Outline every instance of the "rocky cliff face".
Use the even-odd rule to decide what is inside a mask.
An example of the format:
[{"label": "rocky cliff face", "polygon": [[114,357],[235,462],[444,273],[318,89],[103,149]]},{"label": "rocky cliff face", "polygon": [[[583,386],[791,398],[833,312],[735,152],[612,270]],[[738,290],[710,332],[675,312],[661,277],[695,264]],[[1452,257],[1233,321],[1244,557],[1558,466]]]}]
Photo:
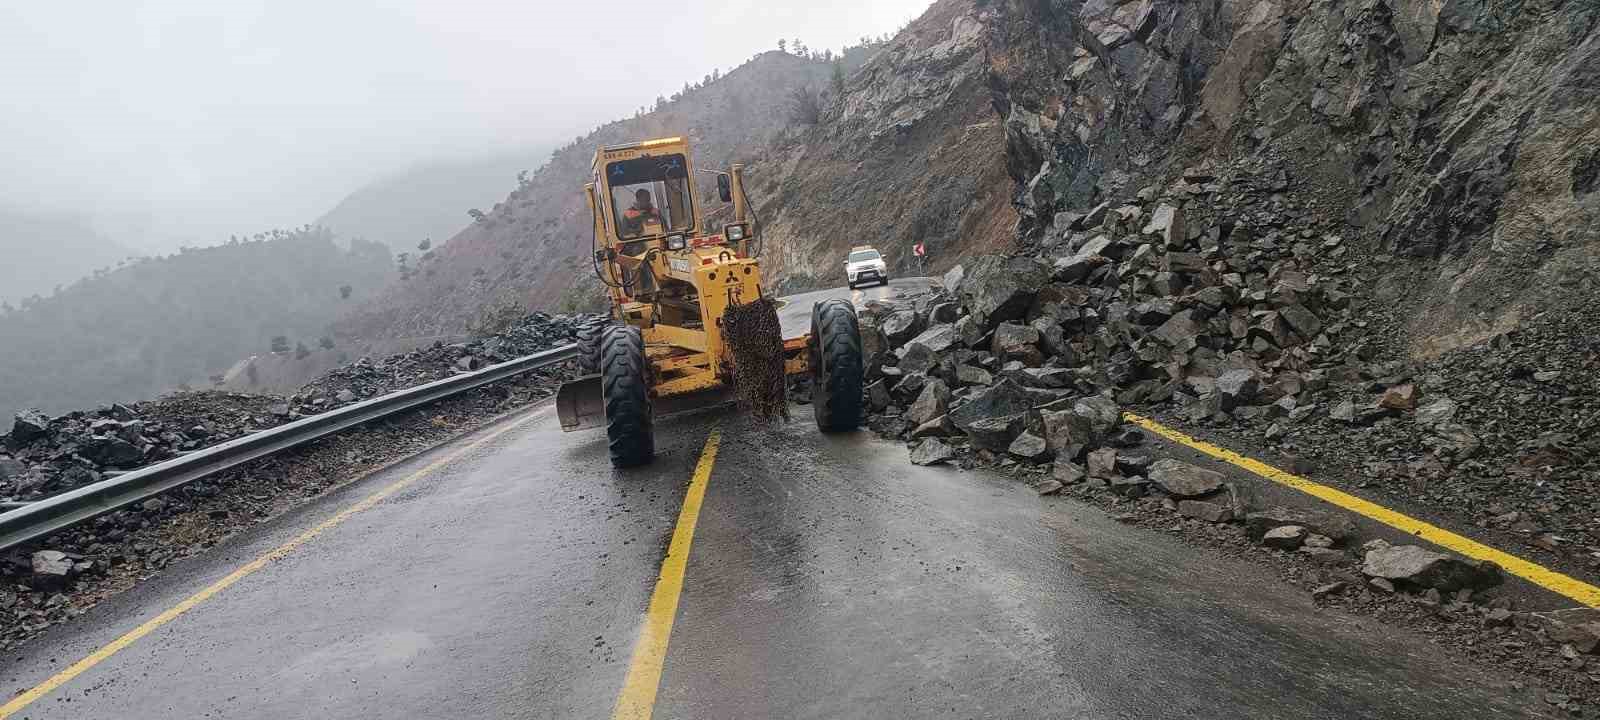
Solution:
[{"label": "rocky cliff face", "polygon": [[989,103],[991,25],[971,1],[945,0],[935,4],[851,77],[839,98],[827,108],[820,122],[773,151],[758,167],[758,204],[771,250],[764,268],[781,291],[839,286],[844,281],[842,262],[851,244],[871,244],[885,252],[892,274],[919,273],[911,248],[920,241],[926,246],[929,270],[943,270],[970,254],[1008,247],[1013,243],[1016,216],[1010,205],[1014,189],[1006,171],[1005,132]]},{"label": "rocky cliff face", "polygon": [[1417,354],[1437,352],[1509,326],[1533,311],[1592,293],[1600,212],[1595,193],[1600,141],[1600,9],[1591,3],[1399,0],[1340,3],[1279,0],[1176,2],[1055,1],[993,4],[995,104],[1005,121],[1010,171],[1020,184],[1024,234],[1036,240],[1063,231],[1052,223],[1055,213],[1131,196],[1148,185],[1167,186],[1185,176],[1224,192],[1234,176],[1274,175],[1303,215],[1363,240],[1357,257],[1395,262],[1383,289],[1387,299],[1406,306],[1411,338],[1407,346]]}]

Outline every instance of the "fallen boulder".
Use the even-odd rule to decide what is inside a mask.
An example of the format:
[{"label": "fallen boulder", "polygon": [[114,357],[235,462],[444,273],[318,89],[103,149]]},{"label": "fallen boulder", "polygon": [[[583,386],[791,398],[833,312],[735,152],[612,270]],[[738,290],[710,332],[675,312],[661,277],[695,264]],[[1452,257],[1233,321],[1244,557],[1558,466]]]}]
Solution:
[{"label": "fallen boulder", "polygon": [[1041,263],[1029,257],[1019,256],[985,255],[977,259],[960,283],[960,291],[969,310],[989,324],[1020,318],[1024,315],[1038,292],[1049,279],[1049,272]]},{"label": "fallen boulder", "polygon": [[1204,469],[1178,460],[1164,459],[1151,465],[1148,477],[1155,485],[1174,498],[1183,499],[1194,499],[1204,497],[1220,491],[1224,484],[1224,476],[1220,473]]},{"label": "fallen boulder", "polygon": [[946,415],[951,394],[948,386],[941,380],[935,378],[927,380],[917,398],[907,410],[905,416],[908,421],[919,426]]},{"label": "fallen boulder", "polygon": [[910,460],[914,465],[925,466],[940,464],[947,462],[955,457],[955,449],[938,438],[928,438],[914,446],[910,451]]},{"label": "fallen boulder", "polygon": [[904,345],[915,337],[923,330],[921,317],[913,310],[902,310],[891,313],[881,322],[880,327],[890,342],[892,347],[898,347]]},{"label": "fallen boulder", "polygon": [[41,550],[33,553],[30,559],[32,574],[29,581],[31,586],[43,590],[58,590],[64,587],[73,574],[75,563],[73,559],[65,553],[57,550]]},{"label": "fallen boulder", "polygon": [[1353,521],[1341,516],[1328,513],[1307,511],[1280,506],[1275,506],[1265,510],[1248,513],[1246,517],[1246,526],[1249,535],[1254,538],[1260,538],[1268,531],[1274,528],[1287,525],[1297,525],[1307,528],[1308,532],[1328,537],[1336,543],[1343,542],[1355,536],[1356,527]]},{"label": "fallen boulder", "polygon": [[1380,578],[1417,587],[1432,588],[1445,592],[1463,589],[1482,589],[1499,585],[1503,580],[1499,567],[1486,561],[1468,561],[1413,545],[1377,546],[1367,552],[1361,571],[1369,577]]},{"label": "fallen boulder", "polygon": [[49,420],[42,412],[36,409],[26,409],[15,414],[13,426],[9,435],[10,439],[18,443],[26,443],[45,434],[48,428]]}]

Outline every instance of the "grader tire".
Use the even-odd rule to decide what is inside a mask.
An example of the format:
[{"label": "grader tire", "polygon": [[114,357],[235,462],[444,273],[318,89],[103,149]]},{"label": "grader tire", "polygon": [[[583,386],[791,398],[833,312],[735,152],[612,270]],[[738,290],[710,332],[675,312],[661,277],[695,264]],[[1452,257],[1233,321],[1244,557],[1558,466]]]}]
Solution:
[{"label": "grader tire", "polygon": [[625,325],[614,325],[606,328],[601,341],[602,373],[602,389],[605,408],[610,459],[614,467],[625,468],[648,464],[654,457],[653,412],[648,389],[648,369],[644,343],[639,328]]},{"label": "grader tire", "polygon": [[812,321],[813,351],[812,355],[813,393],[812,402],[817,426],[823,432],[846,432],[856,430],[861,423],[863,412],[863,375],[864,369],[862,346],[855,307],[847,300],[832,300],[819,304],[813,310]]},{"label": "grader tire", "polygon": [[601,342],[605,331],[609,325],[609,321],[604,319],[594,319],[581,324],[576,331],[576,343],[578,347],[578,353],[577,362],[580,374],[586,376],[600,373],[601,362]]}]

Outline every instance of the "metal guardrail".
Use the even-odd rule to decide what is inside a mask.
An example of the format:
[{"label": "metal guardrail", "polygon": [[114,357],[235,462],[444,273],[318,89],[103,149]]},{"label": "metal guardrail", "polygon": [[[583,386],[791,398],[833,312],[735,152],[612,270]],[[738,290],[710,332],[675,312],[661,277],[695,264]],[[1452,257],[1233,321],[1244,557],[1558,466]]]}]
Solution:
[{"label": "metal guardrail", "polygon": [[382,396],[268,429],[57,495],[0,514],[0,550],[6,550],[183,485],[377,419],[400,413],[576,357],[576,345],[569,345]]}]

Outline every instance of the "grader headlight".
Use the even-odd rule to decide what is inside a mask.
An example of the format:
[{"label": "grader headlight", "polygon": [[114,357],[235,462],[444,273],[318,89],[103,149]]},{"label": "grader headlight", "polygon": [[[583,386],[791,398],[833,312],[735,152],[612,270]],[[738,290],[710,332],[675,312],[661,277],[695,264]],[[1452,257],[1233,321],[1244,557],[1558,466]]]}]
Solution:
[{"label": "grader headlight", "polygon": [[731,224],[724,227],[724,234],[727,241],[732,242],[742,241],[746,235],[746,226],[742,224]]},{"label": "grader headlight", "polygon": [[665,244],[666,249],[675,251],[678,250],[683,250],[686,246],[687,241],[685,236],[681,234],[674,234],[666,237]]}]

